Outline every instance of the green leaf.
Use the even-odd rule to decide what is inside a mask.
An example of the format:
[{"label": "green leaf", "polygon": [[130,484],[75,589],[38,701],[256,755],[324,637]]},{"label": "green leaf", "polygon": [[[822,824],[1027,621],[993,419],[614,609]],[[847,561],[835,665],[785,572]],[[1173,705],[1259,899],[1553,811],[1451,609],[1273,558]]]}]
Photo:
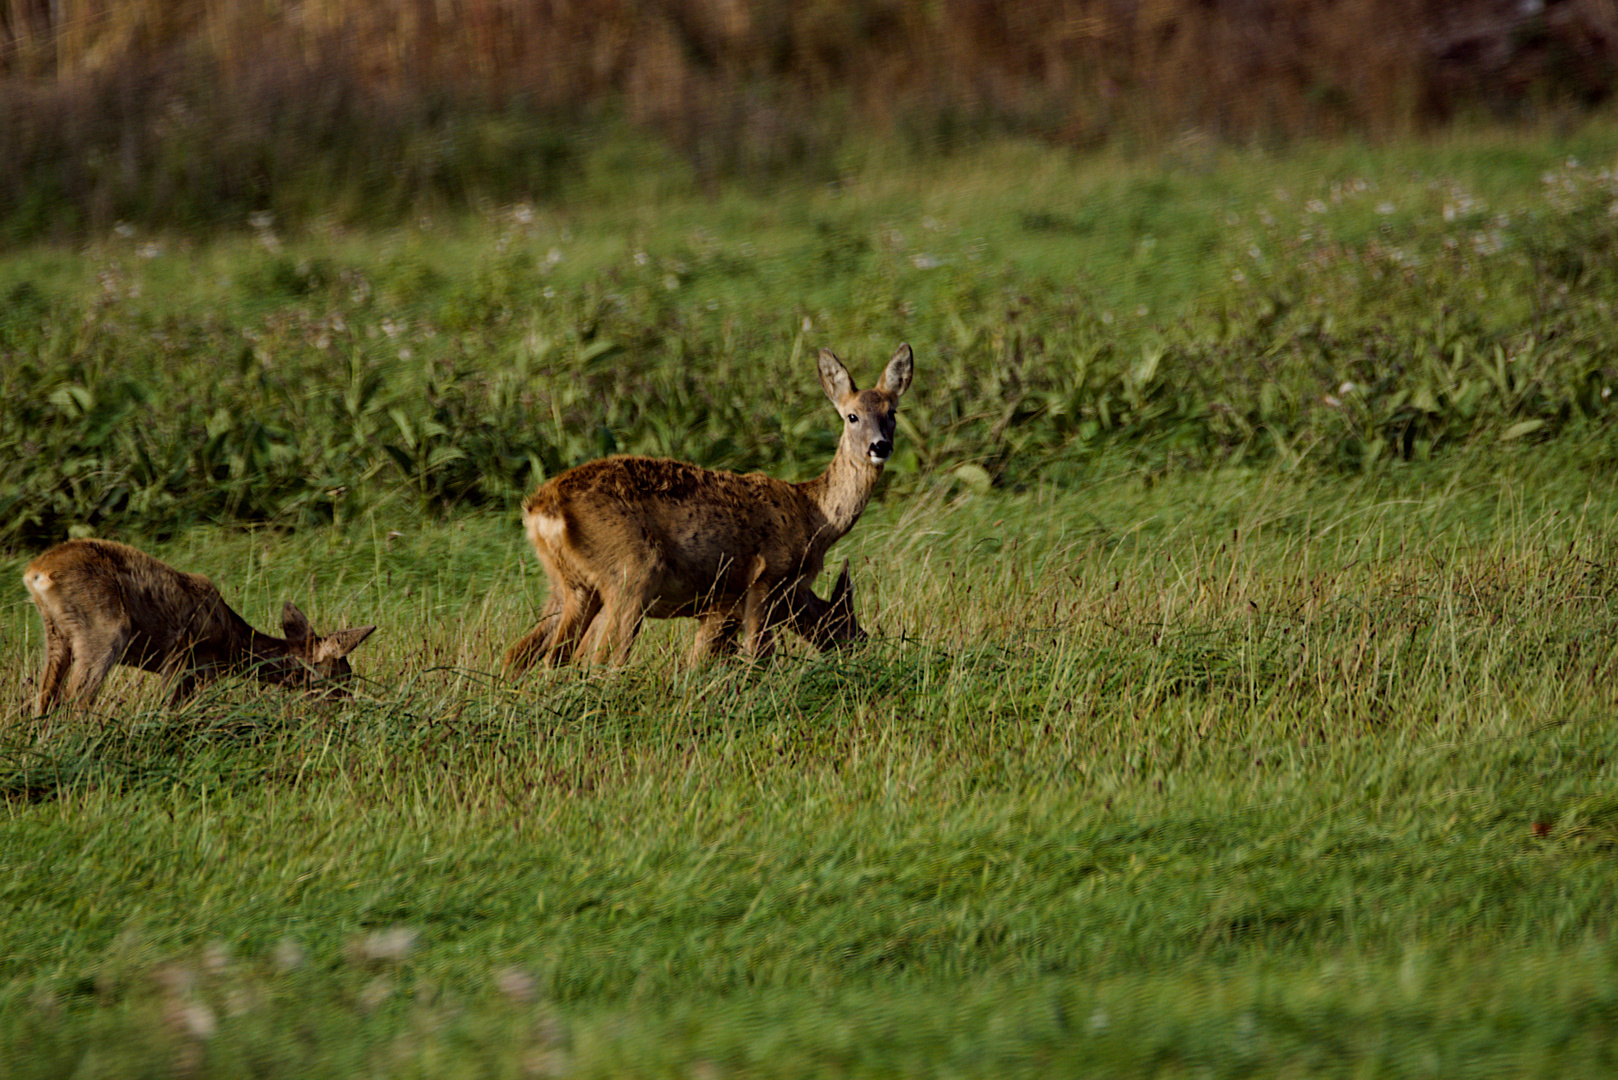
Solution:
[{"label": "green leaf", "polygon": [[48,396],[48,400],[59,407],[70,416],[76,417],[90,410],[94,402],[93,395],[83,387],[73,383],[59,388]]},{"label": "green leaf", "polygon": [[992,488],[992,478],[988,471],[980,465],[970,462],[958,464],[950,473],[970,490],[978,494],[987,494]]},{"label": "green leaf", "polygon": [[384,450],[407,476],[413,475],[415,471],[413,458],[404,449],[392,444],[384,445]]}]

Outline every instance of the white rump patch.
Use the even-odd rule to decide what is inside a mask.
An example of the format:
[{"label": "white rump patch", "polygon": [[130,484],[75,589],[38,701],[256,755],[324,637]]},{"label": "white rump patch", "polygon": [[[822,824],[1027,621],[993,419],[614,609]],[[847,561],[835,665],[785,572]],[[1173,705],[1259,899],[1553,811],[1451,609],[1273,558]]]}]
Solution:
[{"label": "white rump patch", "polygon": [[526,522],[529,534],[534,543],[544,543],[548,546],[554,546],[561,543],[566,526],[565,518],[535,513],[528,516]]},{"label": "white rump patch", "polygon": [[53,583],[49,574],[43,571],[31,570],[24,573],[24,585],[34,595],[41,596],[52,587]]}]

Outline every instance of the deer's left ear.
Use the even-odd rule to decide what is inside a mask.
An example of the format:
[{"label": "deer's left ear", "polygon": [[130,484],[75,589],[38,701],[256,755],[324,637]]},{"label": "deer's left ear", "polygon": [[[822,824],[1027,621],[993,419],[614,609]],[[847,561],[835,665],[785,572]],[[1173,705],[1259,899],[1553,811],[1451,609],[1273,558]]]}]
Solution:
[{"label": "deer's left ear", "polygon": [[910,346],[906,343],[900,345],[890,360],[876,389],[890,393],[897,397],[904,394],[911,382],[913,374],[913,354]]},{"label": "deer's left ear", "polygon": [[282,619],[283,636],[290,641],[301,641],[315,636],[312,625],[304,614],[292,602],[286,601],[283,608]]},{"label": "deer's left ear", "polygon": [[829,601],[829,605],[834,608],[843,605],[851,605],[852,599],[852,590],[849,563],[846,559],[844,565],[835,583]]}]

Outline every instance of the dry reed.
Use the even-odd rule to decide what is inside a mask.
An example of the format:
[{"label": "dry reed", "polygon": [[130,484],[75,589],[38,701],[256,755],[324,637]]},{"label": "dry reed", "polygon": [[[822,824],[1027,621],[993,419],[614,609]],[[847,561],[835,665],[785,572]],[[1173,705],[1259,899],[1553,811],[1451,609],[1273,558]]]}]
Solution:
[{"label": "dry reed", "polygon": [[[0,161],[0,219],[33,201],[76,206],[73,225],[174,203],[175,192],[149,182],[132,198],[128,176],[194,172],[167,185],[205,189],[203,217],[220,204],[263,203],[285,170],[360,132],[380,130],[402,144],[447,115],[522,116],[579,130],[619,116],[669,142],[706,178],[788,169],[821,160],[856,130],[887,133],[930,150],[1005,131],[1075,146],[1199,133],[1220,140],[1251,141],[1346,133],[1397,134],[1474,112],[1517,115],[1537,107],[1586,107],[1606,100],[1618,79],[1618,9],[1606,0],[1341,0],[979,0],[764,3],[759,0],[315,0],[283,5],[231,0],[5,0],[0,5]],[[380,147],[362,140],[354,158],[404,175],[404,186],[462,186],[480,164]],[[172,152],[176,127],[198,145]]]}]

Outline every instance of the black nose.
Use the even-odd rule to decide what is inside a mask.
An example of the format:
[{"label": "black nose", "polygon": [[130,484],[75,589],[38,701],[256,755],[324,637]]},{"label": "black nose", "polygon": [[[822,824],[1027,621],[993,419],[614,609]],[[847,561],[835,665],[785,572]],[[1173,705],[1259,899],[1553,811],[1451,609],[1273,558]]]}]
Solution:
[{"label": "black nose", "polygon": [[877,440],[870,445],[870,453],[881,458],[886,458],[891,455],[892,443],[887,440]]}]

